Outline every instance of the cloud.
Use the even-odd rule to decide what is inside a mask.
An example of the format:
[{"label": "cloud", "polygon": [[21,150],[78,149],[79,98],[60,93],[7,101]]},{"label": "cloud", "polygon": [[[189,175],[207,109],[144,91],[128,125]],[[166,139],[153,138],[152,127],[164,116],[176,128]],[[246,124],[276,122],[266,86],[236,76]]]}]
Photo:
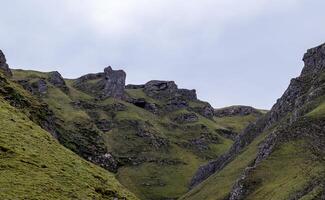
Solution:
[{"label": "cloud", "polygon": [[142,0],[12,0],[1,2],[0,23],[0,46],[7,55],[9,64],[14,67],[25,68],[45,71],[58,70],[66,77],[76,77],[86,73],[100,71],[107,65],[125,69],[129,83],[142,83],[152,79],[162,79],[175,80],[181,87],[197,89],[200,98],[207,100],[217,107],[233,104],[247,104],[266,108],[271,106],[287,85],[290,78],[298,74],[301,68],[300,60],[304,51],[320,42],[325,32],[321,25],[325,18],[322,9],[325,5],[323,0],[309,1],[305,0]]}]

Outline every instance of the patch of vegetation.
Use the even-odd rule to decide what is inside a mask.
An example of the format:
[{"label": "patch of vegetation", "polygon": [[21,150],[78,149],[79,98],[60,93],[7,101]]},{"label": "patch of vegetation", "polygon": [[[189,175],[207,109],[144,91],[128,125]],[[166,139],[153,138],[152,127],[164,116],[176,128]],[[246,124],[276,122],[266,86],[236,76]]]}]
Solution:
[{"label": "patch of vegetation", "polygon": [[249,124],[255,122],[260,116],[261,115],[251,114],[250,115],[240,116],[221,117],[214,117],[214,119],[218,125],[222,126],[227,129],[229,129],[237,133],[241,133]]},{"label": "patch of vegetation", "polygon": [[1,128],[0,141],[0,198],[3,199],[99,199],[112,199],[117,198],[138,199],[117,182],[113,174],[112,174],[90,163],[85,161],[70,151],[61,146],[51,135],[29,120],[27,116],[11,106],[7,102],[0,98],[0,124]]}]

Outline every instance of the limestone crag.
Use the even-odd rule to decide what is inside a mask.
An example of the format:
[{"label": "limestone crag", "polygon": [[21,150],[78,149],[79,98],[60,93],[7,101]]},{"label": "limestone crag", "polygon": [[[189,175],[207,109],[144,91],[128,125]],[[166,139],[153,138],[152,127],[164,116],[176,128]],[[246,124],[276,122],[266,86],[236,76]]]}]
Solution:
[{"label": "limestone crag", "polygon": [[12,73],[10,69],[8,64],[7,64],[5,56],[1,50],[0,51],[0,70],[7,76],[12,76]]},{"label": "limestone crag", "polygon": [[55,86],[62,89],[62,90],[66,92],[68,91],[68,87],[67,87],[65,82],[63,78],[59,72],[55,71],[48,73],[48,81]]},{"label": "limestone crag", "polygon": [[80,90],[92,95],[96,97],[101,99],[105,99],[111,97],[119,99],[123,99],[125,95],[124,92],[125,87],[126,73],[122,70],[113,70],[110,66],[104,69],[104,73],[90,74],[83,76],[79,78],[75,81],[74,86]]},{"label": "limestone crag", "polygon": [[103,82],[104,86],[103,96],[104,98],[111,97],[120,99],[123,98],[124,94],[125,83],[126,77],[126,73],[122,70],[118,70],[114,71],[110,66],[104,69],[105,80],[104,78]]}]

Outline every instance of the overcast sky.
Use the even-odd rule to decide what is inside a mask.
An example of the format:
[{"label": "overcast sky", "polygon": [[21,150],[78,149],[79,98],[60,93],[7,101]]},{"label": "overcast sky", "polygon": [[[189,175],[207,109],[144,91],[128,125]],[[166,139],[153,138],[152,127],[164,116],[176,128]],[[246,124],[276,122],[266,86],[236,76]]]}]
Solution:
[{"label": "overcast sky", "polygon": [[199,98],[209,102],[216,107],[232,105],[250,105],[260,108],[270,108],[287,87],[291,78],[298,76],[303,66],[301,59],[307,49],[325,42],[325,0],[319,0],[45,0],[1,0],[0,23],[0,48],[5,52],[10,67],[46,71],[59,71],[64,77],[73,78],[92,72],[99,72],[109,65],[116,69],[126,70],[128,83],[139,84],[153,79],[164,80],[174,80],[180,87],[197,90]]}]

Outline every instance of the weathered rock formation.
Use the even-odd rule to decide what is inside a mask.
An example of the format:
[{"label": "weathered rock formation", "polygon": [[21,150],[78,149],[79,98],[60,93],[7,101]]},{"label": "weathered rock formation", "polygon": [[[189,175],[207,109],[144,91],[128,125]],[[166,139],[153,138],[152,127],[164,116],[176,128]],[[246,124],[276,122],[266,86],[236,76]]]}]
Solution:
[{"label": "weathered rock formation", "polygon": [[0,70],[7,76],[12,76],[12,73],[7,63],[6,64],[6,60],[5,56],[1,50],[0,51]]},{"label": "weathered rock formation", "polygon": [[68,91],[68,87],[67,87],[65,82],[63,78],[59,72],[55,71],[51,72],[47,75],[49,76],[48,81],[55,86],[62,89],[62,90],[66,92]]},{"label": "weathered rock formation", "polygon": [[103,81],[102,82],[104,85],[103,97],[106,98],[108,97],[119,98],[119,99],[123,97],[124,95],[125,82],[126,78],[126,73],[122,70],[113,71],[111,67],[108,67],[104,69],[104,74],[105,76]]},{"label": "weathered rock formation", "polygon": [[122,70],[113,70],[110,66],[104,69],[104,73],[90,74],[83,76],[79,78],[75,81],[74,86],[80,90],[95,96],[98,98],[103,99],[111,97],[119,99],[123,99],[124,97],[125,82],[126,78],[126,73]]},{"label": "weathered rock formation", "polygon": [[164,99],[171,100],[177,98],[190,101],[191,100],[197,100],[196,90],[178,89],[178,87],[174,81],[164,81],[152,80],[154,81],[150,81],[144,85],[144,92],[149,96],[158,99]]}]

